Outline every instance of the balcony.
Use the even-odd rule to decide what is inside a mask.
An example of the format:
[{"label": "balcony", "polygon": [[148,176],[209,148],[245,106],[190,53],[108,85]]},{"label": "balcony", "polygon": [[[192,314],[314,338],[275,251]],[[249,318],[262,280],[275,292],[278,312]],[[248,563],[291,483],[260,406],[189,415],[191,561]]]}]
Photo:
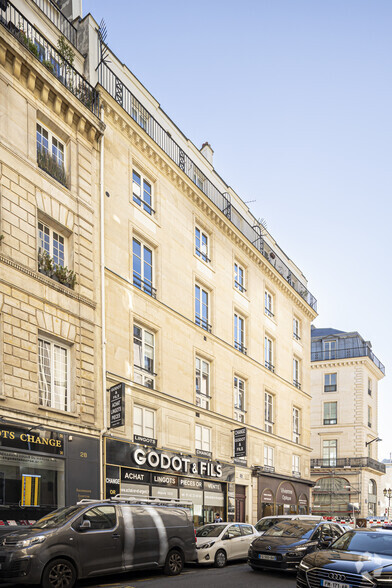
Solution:
[{"label": "balcony", "polygon": [[240,212],[231,204],[230,195],[226,192],[222,193],[201,171],[176,142],[172,138],[169,132],[164,129],[134,96],[131,92],[105,63],[101,62],[98,69],[98,75],[99,83],[125,111],[212,202],[233,224],[242,234],[263,256],[287,282],[305,301],[312,309],[317,310],[317,300],[291,271],[286,264],[263,238],[263,228],[256,220],[254,225],[250,224]]},{"label": "balcony", "polygon": [[340,349],[311,352],[311,362],[320,361],[332,361],[336,360],[353,358],[358,357],[369,357],[380,371],[385,375],[385,367],[378,359],[371,350],[369,346],[363,346],[347,349]]},{"label": "balcony", "polygon": [[33,0],[33,1],[49,19],[60,31],[64,37],[66,37],[73,46],[77,48],[77,31],[73,24],[68,19],[62,12],[53,0]]},{"label": "balcony", "polygon": [[0,24],[6,28],[36,59],[42,63],[49,73],[62,83],[72,94],[92,112],[98,117],[99,111],[99,94],[75,68],[64,57],[61,53],[42,36],[39,32],[22,14],[11,2],[7,2],[5,10],[0,7]]},{"label": "balcony", "polygon": [[311,459],[311,469],[336,469],[365,468],[369,468],[380,472],[385,473],[386,469],[384,464],[372,458],[366,457],[356,457],[352,458],[341,458],[319,459]]}]

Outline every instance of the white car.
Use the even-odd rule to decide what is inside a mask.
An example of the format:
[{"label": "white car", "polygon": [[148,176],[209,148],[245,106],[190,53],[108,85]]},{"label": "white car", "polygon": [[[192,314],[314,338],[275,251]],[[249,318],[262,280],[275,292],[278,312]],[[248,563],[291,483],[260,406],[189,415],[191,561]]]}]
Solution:
[{"label": "white car", "polygon": [[225,566],[227,560],[243,559],[247,559],[249,545],[259,534],[253,525],[242,523],[213,523],[202,526],[196,530],[196,546],[199,564],[212,564],[220,568]]},{"label": "white car", "polygon": [[283,521],[298,520],[310,520],[319,522],[322,520],[322,516],[312,515],[305,515],[295,514],[293,515],[282,515],[268,516],[264,517],[258,521],[255,525],[256,530],[259,535],[263,535],[268,529],[274,525]]}]

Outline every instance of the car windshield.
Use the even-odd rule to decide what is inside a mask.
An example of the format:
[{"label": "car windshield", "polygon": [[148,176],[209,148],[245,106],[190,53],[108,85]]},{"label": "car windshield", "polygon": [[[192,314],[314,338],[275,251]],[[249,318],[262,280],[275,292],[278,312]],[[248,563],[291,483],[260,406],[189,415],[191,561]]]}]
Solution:
[{"label": "car windshield", "polygon": [[215,524],[211,525],[206,525],[196,530],[196,536],[199,537],[218,537],[227,526],[226,524]]},{"label": "car windshield", "polygon": [[392,556],[392,532],[387,532],[383,533],[378,531],[370,532],[362,532],[348,531],[334,542],[330,547],[331,549],[338,550],[376,553],[378,554]]},{"label": "car windshield", "polygon": [[70,507],[62,508],[54,511],[43,517],[35,523],[33,524],[33,528],[45,529],[52,528],[60,527],[68,521],[84,507],[78,506],[72,506]]},{"label": "car windshield", "polygon": [[271,518],[266,518],[268,519],[263,519],[256,523],[255,528],[260,532],[264,532],[266,531],[275,524],[281,522],[285,521],[285,519]]},{"label": "car windshield", "polygon": [[265,532],[264,536],[275,536],[303,538],[309,538],[314,530],[317,524],[316,522],[311,523],[298,520],[293,521],[287,521],[281,522],[276,524]]}]

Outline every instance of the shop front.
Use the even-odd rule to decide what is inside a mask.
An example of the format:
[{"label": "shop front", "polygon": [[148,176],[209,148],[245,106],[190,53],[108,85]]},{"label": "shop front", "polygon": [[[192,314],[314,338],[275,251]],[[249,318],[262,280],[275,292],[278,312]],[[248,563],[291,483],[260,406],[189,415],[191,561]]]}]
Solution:
[{"label": "shop front", "polygon": [[105,438],[106,497],[109,498],[119,494],[132,497],[174,499],[190,503],[196,526],[213,521],[217,511],[224,521],[234,517],[234,506],[233,502],[235,469],[233,465],[202,458],[198,456],[186,455],[110,438]]},{"label": "shop front", "polygon": [[45,429],[41,426],[34,428],[16,425],[2,424],[0,430],[0,525],[30,524],[56,508],[72,504],[83,498],[99,498],[99,443],[96,439]]},{"label": "shop front", "polygon": [[296,514],[309,514],[309,488],[313,485],[311,481],[301,481],[284,478],[275,475],[261,474],[257,471],[253,473],[257,476],[258,500],[258,518],[275,515]]}]

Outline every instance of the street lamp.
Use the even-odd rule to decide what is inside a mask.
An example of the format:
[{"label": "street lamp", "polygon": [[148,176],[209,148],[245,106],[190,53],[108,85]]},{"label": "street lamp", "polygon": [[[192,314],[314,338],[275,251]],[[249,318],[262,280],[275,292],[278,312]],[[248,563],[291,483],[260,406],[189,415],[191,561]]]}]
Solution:
[{"label": "street lamp", "polygon": [[388,516],[388,521],[390,517],[390,504],[392,496],[392,489],[390,488],[384,488],[383,493],[386,498],[388,498],[388,512],[387,510]]},{"label": "street lamp", "polygon": [[371,443],[376,442],[382,441],[383,440],[378,437],[371,440],[372,441],[365,442],[365,447],[368,447]]}]

